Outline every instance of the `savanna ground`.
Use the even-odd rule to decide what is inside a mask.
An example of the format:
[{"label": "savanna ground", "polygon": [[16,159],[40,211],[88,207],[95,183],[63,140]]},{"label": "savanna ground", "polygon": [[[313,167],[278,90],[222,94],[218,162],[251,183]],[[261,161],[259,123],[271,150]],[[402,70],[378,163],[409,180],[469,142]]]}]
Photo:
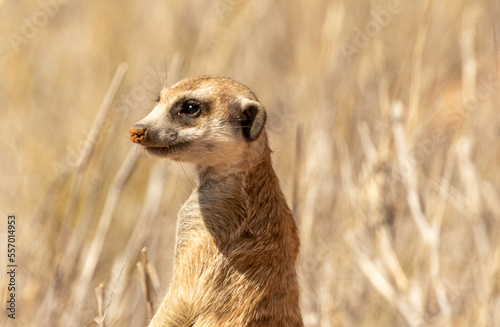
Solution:
[{"label": "savanna ground", "polygon": [[[152,110],[160,87],[188,76],[204,74],[232,77],[253,89],[269,111],[267,127],[274,153],[274,165],[301,231],[302,251],[298,264],[302,293],[302,309],[306,326],[500,326],[500,73],[500,3],[496,0],[285,1],[243,0],[192,1],[0,0],[0,209],[0,271],[7,271],[7,215],[16,215],[16,320],[8,319],[6,309],[1,309],[1,326],[146,326],[149,316],[147,303],[156,308],[168,286],[172,261],[176,214],[196,183],[192,166],[145,156],[128,140],[128,127]],[[7,307],[9,276],[2,272],[0,294],[2,308]],[[148,263],[142,262],[141,249],[146,246]]]}]

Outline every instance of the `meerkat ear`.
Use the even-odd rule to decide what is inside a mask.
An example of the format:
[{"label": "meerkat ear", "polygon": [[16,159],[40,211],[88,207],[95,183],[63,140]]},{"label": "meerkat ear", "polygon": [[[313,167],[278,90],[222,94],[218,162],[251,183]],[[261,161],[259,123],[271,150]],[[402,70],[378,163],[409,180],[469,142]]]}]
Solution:
[{"label": "meerkat ear", "polygon": [[245,99],[241,102],[241,107],[240,122],[242,129],[243,135],[246,140],[250,142],[256,140],[259,136],[263,130],[266,120],[266,111],[259,102],[251,100]]}]

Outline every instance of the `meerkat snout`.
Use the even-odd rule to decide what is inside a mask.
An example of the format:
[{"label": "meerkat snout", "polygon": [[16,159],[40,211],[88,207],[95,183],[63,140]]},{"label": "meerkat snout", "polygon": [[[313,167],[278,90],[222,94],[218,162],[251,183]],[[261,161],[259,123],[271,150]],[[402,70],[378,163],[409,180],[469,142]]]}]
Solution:
[{"label": "meerkat snout", "polygon": [[158,104],[149,115],[131,127],[129,131],[131,140],[136,143],[144,146],[149,154],[197,164],[203,164],[209,162],[213,164],[240,160],[241,156],[253,141],[257,140],[264,128],[266,117],[265,110],[256,97],[247,87],[230,79],[201,76],[183,80],[161,91]]},{"label": "meerkat snout", "polygon": [[130,139],[135,143],[141,143],[144,139],[146,136],[148,130],[146,126],[141,124],[135,124],[129,129]]}]

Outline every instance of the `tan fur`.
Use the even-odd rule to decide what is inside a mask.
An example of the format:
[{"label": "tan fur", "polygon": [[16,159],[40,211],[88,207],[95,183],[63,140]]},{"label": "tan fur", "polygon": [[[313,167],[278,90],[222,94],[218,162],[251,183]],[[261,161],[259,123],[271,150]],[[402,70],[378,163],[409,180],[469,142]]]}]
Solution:
[{"label": "tan fur", "polygon": [[[299,290],[295,267],[299,246],[297,227],[280,188],[279,182],[271,164],[271,153],[264,128],[265,112],[253,93],[243,85],[229,79],[203,76],[184,80],[162,91],[160,101],[152,113],[131,128],[130,133],[132,141],[144,145],[152,154],[196,164],[199,177],[199,185],[178,213],[174,271],[169,291],[149,326],[153,327],[168,326],[303,326],[299,305]],[[176,107],[189,100],[195,100],[202,104],[200,117],[191,119],[182,114],[172,115]]]}]

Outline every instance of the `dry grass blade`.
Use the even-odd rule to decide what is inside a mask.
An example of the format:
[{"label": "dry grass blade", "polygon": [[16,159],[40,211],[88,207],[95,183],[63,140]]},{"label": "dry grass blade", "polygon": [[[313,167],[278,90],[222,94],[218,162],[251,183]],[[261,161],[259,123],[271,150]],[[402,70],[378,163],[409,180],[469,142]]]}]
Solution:
[{"label": "dry grass blade", "polygon": [[138,160],[137,152],[139,151],[136,146],[132,146],[129,151],[126,158],[116,175],[113,181],[106,199],[102,213],[94,237],[86,255],[81,258],[79,265],[81,268],[79,276],[77,279],[72,298],[73,308],[67,322],[69,324],[73,321],[75,316],[80,310],[84,302],[88,287],[89,282],[94,272],[104,244],[105,238],[109,229],[117,202],[125,184],[130,176]]},{"label": "dry grass blade", "polygon": [[147,249],[144,247],[141,251],[141,261],[137,263],[137,268],[140,274],[141,279],[141,284],[146,304],[148,318],[148,322],[152,320],[154,312],[153,310],[152,289],[153,282],[151,277],[150,266],[147,257]]},{"label": "dry grass blade", "polygon": [[404,129],[401,120],[403,105],[399,102],[392,104],[393,134],[399,161],[399,165],[402,172],[403,178],[407,191],[407,200],[414,220],[422,238],[426,243],[430,243],[434,242],[435,236],[432,231],[430,226],[426,219],[421,206],[417,190],[417,179],[416,170],[408,152]]},{"label": "dry grass blade", "polygon": [[481,214],[483,210],[477,173],[473,163],[470,161],[473,142],[471,138],[464,137],[459,141],[458,148],[459,149],[457,158],[461,164],[459,167],[459,173],[464,189],[466,196],[466,200],[465,204],[469,213],[470,213],[469,217],[474,233],[474,238],[478,253],[482,260],[486,260],[490,252],[490,248],[486,228],[482,219]]},{"label": "dry grass blade", "polygon": [[[397,308],[401,315],[409,326],[421,326],[423,322],[423,312],[421,304],[422,300],[422,295],[417,285],[407,285],[406,281],[400,286],[407,287],[404,289],[395,288],[391,280],[388,275],[386,265],[377,259],[373,259],[366,253],[370,252],[365,248],[367,245],[366,239],[369,238],[368,232],[365,228],[361,227],[347,234],[345,239],[355,254],[358,264],[360,268],[371,283],[390,304]],[[407,277],[403,277],[405,281]]]},{"label": "dry grass blade", "polygon": [[59,243],[64,245],[65,241],[64,239],[68,234],[67,225],[73,216],[78,199],[85,171],[94,150],[97,138],[101,132],[103,125],[111,107],[111,105],[122,82],[127,70],[127,65],[123,62],[117,69],[105,95],[97,114],[85,141],[85,145],[79,155],[79,157],[76,163],[76,171],[72,187],[69,196],[69,200],[63,222],[63,229],[60,234],[62,238]]},{"label": "dry grass blade", "polygon": [[[144,232],[144,227],[148,225],[153,225],[159,223],[154,219],[158,217],[158,212],[161,206],[164,186],[166,181],[165,166],[162,161],[157,161],[151,169],[148,181],[147,190],[144,196],[144,202],[138,219],[129,239],[120,256],[117,257],[113,266],[111,280],[115,282],[111,289],[106,311],[110,310],[116,314],[109,314],[109,320],[112,321],[119,319],[118,313],[126,309],[126,298],[124,293],[127,291],[126,285],[119,282],[127,268],[129,258],[135,253],[137,253],[146,241],[148,233]],[[153,266],[151,264],[148,269],[153,288],[157,294],[161,294],[161,290],[159,281]],[[115,297],[117,301],[115,307],[121,310],[111,310],[110,306]]]},{"label": "dry grass blade", "polygon": [[[103,100],[86,139],[86,145],[79,154],[73,182],[71,187],[61,230],[59,232],[59,237],[57,241],[57,248],[62,250],[55,265],[57,269],[55,275],[58,280],[65,281],[73,272],[75,262],[79,259],[77,254],[80,249],[86,230],[80,230],[76,233],[71,232],[68,225],[73,217],[75,207],[80,197],[80,190],[89,161],[95,149],[97,137],[101,131],[110,110],[112,102],[115,98],[127,70],[126,64],[121,64],[117,69]],[[43,218],[44,212],[53,206],[53,202],[56,198],[61,196],[62,187],[60,187],[69,173],[68,169],[63,171],[59,170],[55,178],[44,199],[44,204],[38,214],[40,219]],[[45,295],[44,306],[47,306],[46,310],[41,310],[37,320],[42,321],[54,319],[54,308],[49,305],[55,305],[53,301],[58,292],[63,292],[63,288],[53,288]],[[80,221],[79,227],[82,227],[83,222]]]},{"label": "dry grass blade", "polygon": [[434,0],[427,0],[425,9],[422,20],[419,26],[417,37],[412,56],[412,71],[410,88],[409,111],[409,115],[407,127],[407,132],[413,134],[408,134],[408,137],[413,140],[415,131],[420,118],[419,116],[422,93],[422,64],[425,44],[426,42],[431,20],[431,15],[434,3]]},{"label": "dry grass blade", "polygon": [[98,313],[98,315],[95,319],[99,327],[105,327],[105,321],[104,300],[104,283],[101,283],[95,290],[97,301]]},{"label": "dry grass blade", "polygon": [[439,305],[443,319],[442,325],[451,326],[451,310],[444,286],[441,280],[440,273],[439,242],[440,224],[436,224],[430,225],[426,218],[422,208],[418,193],[416,168],[411,159],[407,147],[405,135],[401,120],[401,116],[403,107],[401,103],[394,103],[392,107],[393,132],[400,168],[404,171],[403,176],[403,180],[407,194],[407,201],[414,221],[420,233],[422,240],[429,248],[431,253],[430,260],[430,273],[431,281],[437,296]]},{"label": "dry grass blade", "polygon": [[460,40],[462,65],[462,87],[463,91],[462,100],[465,105],[476,96],[477,65],[475,50],[476,30],[476,26],[477,14],[472,6],[466,8],[465,12],[462,19],[462,28]]}]

